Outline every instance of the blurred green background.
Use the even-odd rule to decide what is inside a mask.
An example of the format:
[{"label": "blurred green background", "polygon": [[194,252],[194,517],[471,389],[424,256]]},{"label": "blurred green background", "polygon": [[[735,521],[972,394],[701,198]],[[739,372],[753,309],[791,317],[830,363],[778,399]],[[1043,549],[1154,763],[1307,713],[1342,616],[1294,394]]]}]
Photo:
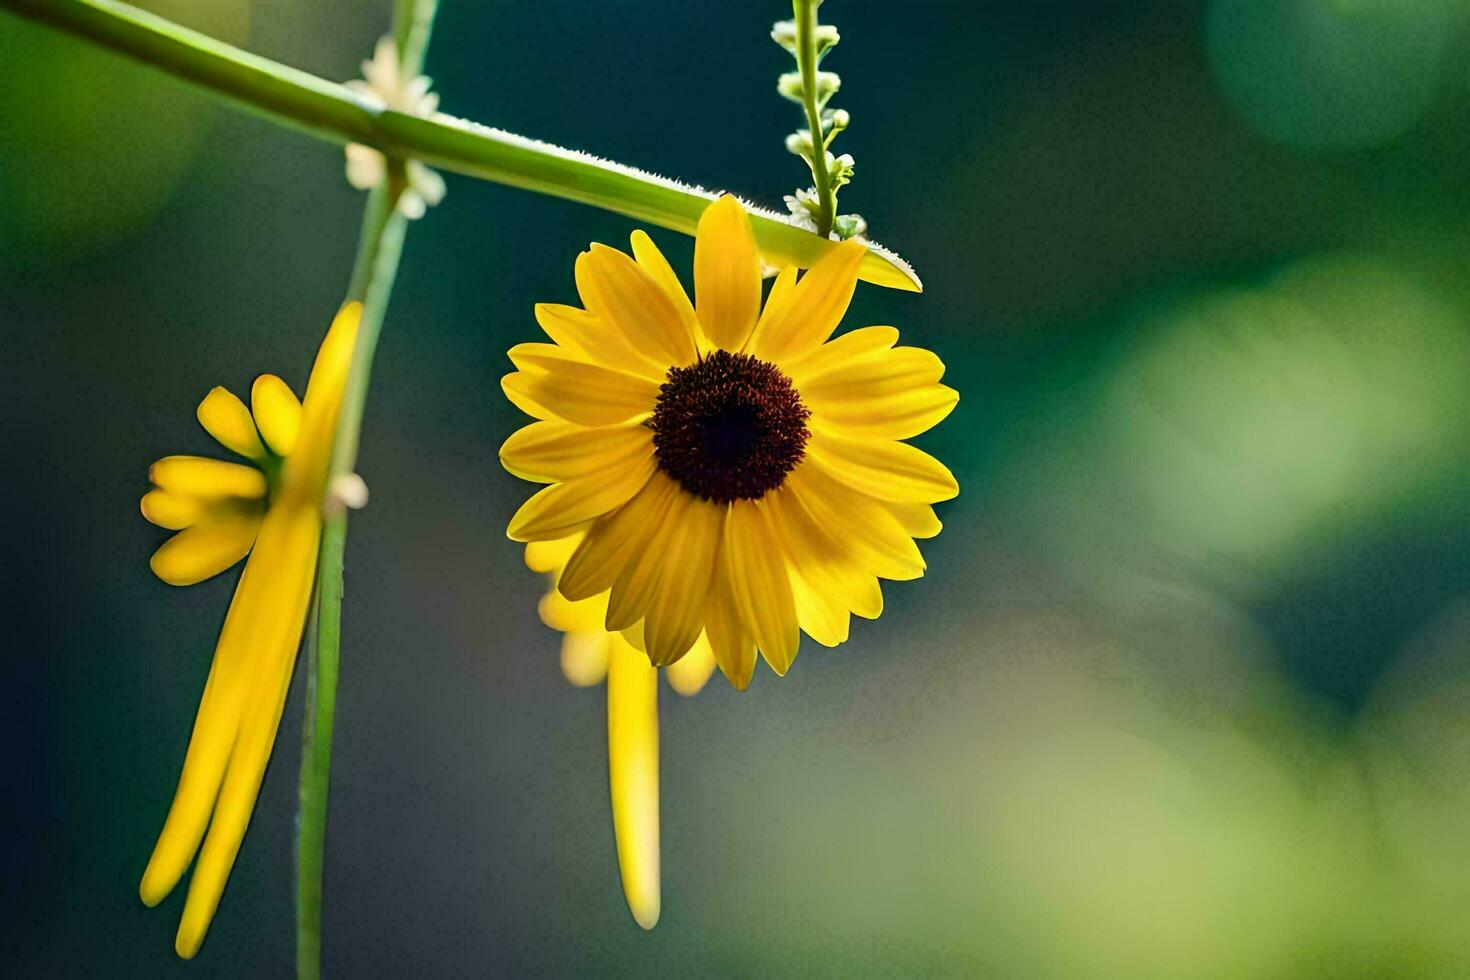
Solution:
[{"label": "blurred green background", "polygon": [[[535,337],[532,303],[574,301],[571,260],[591,240],[624,245],[631,223],[590,209],[451,177],[447,202],[413,227],[371,394],[361,465],[373,504],[353,521],[328,864],[326,969],[334,975],[983,975],[1013,977],[1459,977],[1470,975],[1470,401],[1470,3],[1465,0],[1056,0],[891,4],[830,0],[857,177],[842,199],[924,276],[922,297],[860,288],[847,324],[892,323],[945,358],[961,407],[922,442],[961,478],[924,581],[886,587],[889,611],[834,653],[809,644],[786,680],[762,670],[744,696],[717,680],[690,702],[663,694],[664,917],[652,935],[633,926],[619,893],[606,795],[601,691],[567,687],[534,606],[541,588],[502,531],[527,486],[501,472],[495,449],[521,421],[497,389],[508,345]],[[137,514],[148,463],[163,454],[212,450],[192,411],[207,389],[276,370],[298,387],[346,282],[362,200],[344,182],[342,152],[219,106],[181,85],[0,14],[0,394],[6,451],[4,591],[13,604],[2,694],[11,747],[0,953],[14,976],[261,976],[291,970],[291,839],[301,698],[294,690],[252,827],[204,951],[187,966],[171,953],[182,893],[149,912],[135,888],[171,794],[234,574],[182,591],[153,580],[146,559],[162,535]],[[780,140],[798,122],[773,87],[787,57],[765,37],[781,2],[445,3],[428,63],[447,111],[774,203],[801,178]],[[172,0],[148,6],[247,48],[334,79],[352,78],[389,20],[386,1]],[[687,271],[691,242],[666,232],[654,236]]]}]

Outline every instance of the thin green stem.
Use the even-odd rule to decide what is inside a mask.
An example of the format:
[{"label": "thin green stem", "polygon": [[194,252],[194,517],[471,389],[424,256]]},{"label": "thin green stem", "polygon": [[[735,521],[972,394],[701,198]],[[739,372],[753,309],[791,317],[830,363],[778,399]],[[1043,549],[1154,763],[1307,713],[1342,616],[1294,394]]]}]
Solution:
[{"label": "thin green stem", "polygon": [[827,165],[817,88],[818,57],[816,35],[818,25],[817,8],[820,0],[792,0],[797,36],[797,61],[802,80],[803,100],[813,147],[810,163],[820,209],[818,220],[817,234],[824,238],[830,236],[835,218],[836,206],[835,195]]},{"label": "thin green stem", "polygon": [[[138,60],[204,89],[254,113],[313,136],[337,143],[356,142],[377,148],[391,158],[418,159],[440,169],[583,203],[686,234],[694,234],[700,214],[716,194],[588,155],[441,114],[421,118],[382,108],[363,100],[343,86],[251,54],[115,0],[0,0],[0,7]],[[793,224],[787,217],[764,209],[750,208],[753,231],[769,264],[809,267],[836,244]],[[878,285],[912,291],[923,288],[913,270],[896,254],[867,242],[869,252],[859,270],[860,278]],[[429,25],[411,21],[394,32],[401,49],[427,42]],[[98,119],[98,127],[125,126],[126,120]],[[812,132],[820,142],[819,119]],[[408,7],[410,0],[397,0],[399,8]]]}]

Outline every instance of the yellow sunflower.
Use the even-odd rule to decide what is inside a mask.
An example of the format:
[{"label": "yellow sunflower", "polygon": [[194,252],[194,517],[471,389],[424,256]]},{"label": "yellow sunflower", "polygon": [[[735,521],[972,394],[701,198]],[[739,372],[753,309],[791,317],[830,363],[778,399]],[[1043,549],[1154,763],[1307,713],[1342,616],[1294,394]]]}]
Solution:
[{"label": "yellow sunflower", "polygon": [[[657,673],[644,654],[633,648],[619,633],[610,633],[603,627],[609,598],[604,594],[572,603],[556,590],[554,583],[583,536],[579,533],[559,540],[527,544],[525,555],[528,568],[551,575],[554,587],[543,597],[539,609],[544,624],[563,633],[561,663],[564,675],[574,685],[585,688],[607,680],[609,779],[616,847],[626,902],[637,923],[647,930],[656,926],[661,908],[658,760]],[[701,638],[690,652],[666,672],[671,687],[684,697],[699,693],[716,667],[709,644]]]},{"label": "yellow sunflower", "polygon": [[251,394],[253,412],[225,388],[214,388],[198,406],[198,419],[209,434],[248,464],[191,456],[165,456],[149,470],[153,488],[140,501],[148,521],[177,532],[155,552],[150,566],[163,581],[186,586],[218,574],[249,555],[233,596],[213,658],[174,800],[140,885],[141,900],[153,907],[171,892],[198,853],[176,941],[177,954],[188,959],[197,952],[215,912],[246,829],[274,741],[310,602],[323,523],[322,511],[334,435],[361,312],[361,304],[351,303],[340,310],[318,352],[303,405],[280,378],[268,374],[256,379]]},{"label": "yellow sunflower", "polygon": [[839,243],[801,277],[789,266],[777,275],[762,310],[761,262],[746,213],[736,199],[725,195],[707,208],[698,225],[694,263],[695,303],[691,303],[670,266],[646,234],[633,232],[632,257],[597,243],[577,258],[574,275],[584,308],[538,304],[536,318],[553,343],[519,344],[508,353],[517,370],[501,382],[511,401],[538,420],[515,433],[501,448],[502,464],[517,477],[548,484],[521,507],[507,529],[512,540],[536,543],[585,532],[557,582],[561,595],[574,602],[609,593],[604,625],[646,652],[654,666],[675,664],[705,635],[721,671],[739,689],[749,685],[758,649],[777,674],[785,674],[797,652],[800,630],[827,647],[846,641],[851,613],[874,619],[883,609],[878,579],[907,580],[921,576],[926,566],[914,539],[934,536],[941,526],[931,506],[959,491],[951,472],[931,456],[901,441],[931,428],[953,409],[959,395],[939,382],[945,368],[931,351],[896,346],[898,331],[888,326],[865,327],[831,338],[852,299],[864,245]]}]

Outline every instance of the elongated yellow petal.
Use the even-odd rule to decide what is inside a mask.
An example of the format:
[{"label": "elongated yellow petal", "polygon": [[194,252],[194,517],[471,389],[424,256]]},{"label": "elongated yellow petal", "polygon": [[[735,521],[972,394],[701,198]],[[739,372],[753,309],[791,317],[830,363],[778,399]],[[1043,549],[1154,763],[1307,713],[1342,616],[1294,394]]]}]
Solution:
[{"label": "elongated yellow petal", "polygon": [[673,269],[651,238],[640,229],[631,233],[631,245],[636,262],[667,294],[687,332],[701,341],[701,351],[707,346],[707,341],[688,296]]},{"label": "elongated yellow petal", "polygon": [[632,258],[617,250],[594,243],[589,250],[578,257],[575,268],[577,285],[585,307],[613,325],[639,350],[646,351],[657,360],[672,366],[683,366],[693,362],[696,355],[695,340],[668,295]]},{"label": "elongated yellow petal", "polygon": [[680,574],[670,570],[667,555],[695,498],[680,491],[671,500],[658,521],[650,523],[629,543],[628,556],[611,590],[605,627],[610,631],[624,630],[643,618],[657,596],[661,580],[667,575]]},{"label": "elongated yellow petal", "polygon": [[264,497],[267,491],[267,482],[263,473],[255,467],[202,457],[177,455],[166,457],[155,462],[149,472],[149,480],[160,488],[172,492],[202,498],[216,498],[231,497],[254,498]]},{"label": "elongated yellow petal", "polygon": [[759,358],[777,363],[806,354],[826,341],[839,324],[849,305],[856,285],[858,268],[866,251],[861,244],[849,241],[836,246],[814,265],[795,285],[776,316],[763,324],[756,338],[753,353]]},{"label": "elongated yellow petal", "polygon": [[171,585],[182,586],[196,584],[230,568],[249,554],[261,522],[259,515],[252,517],[232,517],[202,521],[178,532],[159,547],[150,559],[150,567],[161,580]]},{"label": "elongated yellow petal", "polygon": [[661,911],[659,822],[657,672],[644,655],[631,647],[618,635],[610,637],[608,702],[609,780],[615,838],[625,897],[635,921],[646,930],[655,927]]},{"label": "elongated yellow petal", "polygon": [[716,561],[706,617],[706,635],[709,641],[712,655],[722,673],[737,690],[745,690],[751,682],[757,655],[754,640],[742,626],[739,612],[735,605],[729,570],[729,555],[722,542],[722,547]]},{"label": "elongated yellow petal", "polygon": [[647,483],[655,468],[654,456],[650,453],[641,459],[630,459],[600,475],[591,475],[574,480],[545,487],[526,501],[511,519],[507,532],[510,540],[523,541],[563,537],[586,522],[609,513],[624,504]]},{"label": "elongated yellow petal", "polygon": [[145,519],[158,526],[171,530],[181,530],[199,521],[208,510],[206,503],[198,498],[159,489],[152,489],[141,498],[140,508]]},{"label": "elongated yellow petal", "polygon": [[894,580],[909,580],[923,576],[925,564],[917,547],[897,519],[882,503],[843,484],[808,458],[789,474],[782,490],[792,495],[817,527],[841,543],[852,561],[873,575]]},{"label": "elongated yellow petal", "polygon": [[680,696],[690,697],[698,693],[705,686],[716,667],[716,663],[708,637],[702,634],[687,654],[666,669],[666,675],[670,685]]},{"label": "elongated yellow petal", "polygon": [[240,455],[256,460],[263,459],[265,452],[250,411],[238,397],[222,387],[215,387],[206,395],[197,408],[196,417],[207,432],[226,448]]},{"label": "elongated yellow petal", "polygon": [[[804,397],[808,394],[830,398],[847,395],[853,398],[871,398],[937,383],[943,376],[945,368],[942,362],[933,352],[915,346],[873,349],[862,355],[843,358],[838,362],[825,362],[818,370],[810,367],[816,356],[802,360],[807,369],[801,388]],[[837,340],[820,348],[817,352],[840,345]],[[860,336],[861,330],[845,336]]]},{"label": "elongated yellow petal", "polygon": [[532,391],[535,378],[532,374],[525,372],[515,372],[501,378],[501,387],[508,400],[524,413],[540,420],[548,420],[556,417],[552,411],[537,400]]},{"label": "elongated yellow petal", "polygon": [[538,344],[523,344],[511,349],[512,358],[522,370],[524,392],[533,403],[544,406],[557,417],[583,426],[612,426],[652,412],[658,393],[658,384],[653,380],[589,363],[552,345]]},{"label": "elongated yellow petal", "polygon": [[782,368],[799,387],[803,382],[814,380],[885,349],[892,348],[899,338],[898,330],[890,326],[869,326],[853,330],[833,339],[802,356],[783,363]]},{"label": "elongated yellow petal", "polygon": [[309,606],[321,533],[319,506],[275,506],[266,517],[257,546],[262,576],[250,576],[242,585],[240,621],[250,652],[247,684],[249,693],[240,717],[240,726],[202,849],[192,877],[176,941],[176,952],[187,960],[197,951],[212,920],[247,827],[274,742]]},{"label": "elongated yellow petal", "polygon": [[821,424],[840,430],[851,437],[863,440],[900,440],[919,435],[936,425],[950,414],[958,403],[959,397],[955,390],[941,384],[930,384],[911,390],[899,391],[878,397],[864,397],[844,395],[814,397],[803,391],[802,397]]},{"label": "elongated yellow petal", "polygon": [[958,492],[958,485],[952,474],[942,463],[915,447],[898,441],[851,439],[814,423],[806,450],[808,457],[844,483],[877,499],[901,503],[932,503],[953,498]]},{"label": "elongated yellow petal", "polygon": [[302,410],[300,432],[284,470],[282,485],[282,494],[297,500],[308,501],[318,509],[321,504],[342,401],[361,319],[362,303],[352,302],[343,305],[334,319],[320,347],[310,376]]},{"label": "elongated yellow petal", "polygon": [[255,423],[269,448],[278,456],[288,456],[292,453],[300,429],[302,408],[299,400],[283,380],[271,373],[258,376],[252,387],[251,400]]},{"label": "elongated yellow petal", "polygon": [[560,656],[560,664],[564,677],[576,687],[590,687],[602,682],[607,675],[611,636],[601,629],[600,624],[594,632],[568,632],[563,635]]},{"label": "elongated yellow petal", "polygon": [[625,565],[636,553],[637,548],[660,522],[665,522],[676,495],[684,493],[674,482],[656,470],[643,489],[611,516],[595,523],[571,557],[558,581],[558,590],[571,601],[584,600],[611,589]]},{"label": "elongated yellow petal", "polygon": [[645,615],[643,644],[654,666],[674,665],[689,651],[702,632],[713,568],[723,536],[727,505],[691,498],[682,515],[672,518],[677,522],[667,540],[659,543],[657,561],[671,571],[661,577],[657,592]]},{"label": "elongated yellow petal", "polygon": [[661,381],[668,367],[636,349],[619,329],[583,309],[555,304],[536,304],[535,317],[545,332],[558,346],[593,363]]},{"label": "elongated yellow petal", "polygon": [[778,675],[784,675],[795,658],[799,643],[799,631],[786,563],[776,531],[767,517],[769,505],[760,500],[734,502],[727,518],[724,544],[730,588],[744,628],[749,630],[766,661]]},{"label": "elongated yellow petal", "polygon": [[794,266],[784,266],[773,281],[764,307],[755,326],[746,341],[743,348],[744,352],[752,352],[762,348],[764,343],[763,338],[772,324],[784,322],[785,313],[791,299],[797,280],[798,268]]},{"label": "elongated yellow petal", "polygon": [[638,423],[620,426],[589,428],[557,420],[537,421],[517,431],[500,448],[500,458],[503,466],[515,476],[540,482],[556,482],[603,474],[614,474],[618,468],[630,465],[640,456],[653,457],[652,430]]},{"label": "elongated yellow petal", "polygon": [[698,318],[705,334],[715,347],[731,351],[741,350],[755,325],[761,306],[761,279],[760,260],[748,217],[737,200],[727,193],[704,210],[698,223],[694,260],[694,275]]}]

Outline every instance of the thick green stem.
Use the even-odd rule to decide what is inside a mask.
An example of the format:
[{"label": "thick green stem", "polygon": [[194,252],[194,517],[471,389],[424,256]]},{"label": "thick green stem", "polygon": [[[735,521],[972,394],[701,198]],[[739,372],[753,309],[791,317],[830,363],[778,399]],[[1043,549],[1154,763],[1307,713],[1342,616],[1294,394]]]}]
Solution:
[{"label": "thick green stem", "polygon": [[836,209],[835,194],[827,167],[826,152],[818,100],[817,75],[819,62],[816,38],[818,24],[817,9],[819,0],[792,0],[797,36],[797,61],[802,80],[805,110],[813,147],[810,163],[820,209],[817,232],[822,238],[828,237],[832,231]]},{"label": "thick green stem", "polygon": [[[0,0],[0,9],[8,9],[137,60],[203,88],[253,112],[313,136],[338,143],[355,142],[373,146],[394,159],[416,158],[441,169],[583,203],[686,234],[694,234],[700,215],[715,194],[591,156],[441,114],[422,119],[367,103],[343,86],[251,54],[115,0]],[[837,244],[792,224],[784,215],[753,207],[750,215],[758,245],[769,264],[809,267]],[[860,278],[878,285],[912,291],[922,289],[918,278],[903,259],[875,244],[867,243],[870,250],[859,270]],[[429,24],[411,21],[394,32],[402,52],[427,41]],[[98,126],[126,125],[126,120],[101,120]],[[410,7],[410,0],[398,0],[399,9]],[[814,126],[814,139],[820,141],[819,121]]]}]

